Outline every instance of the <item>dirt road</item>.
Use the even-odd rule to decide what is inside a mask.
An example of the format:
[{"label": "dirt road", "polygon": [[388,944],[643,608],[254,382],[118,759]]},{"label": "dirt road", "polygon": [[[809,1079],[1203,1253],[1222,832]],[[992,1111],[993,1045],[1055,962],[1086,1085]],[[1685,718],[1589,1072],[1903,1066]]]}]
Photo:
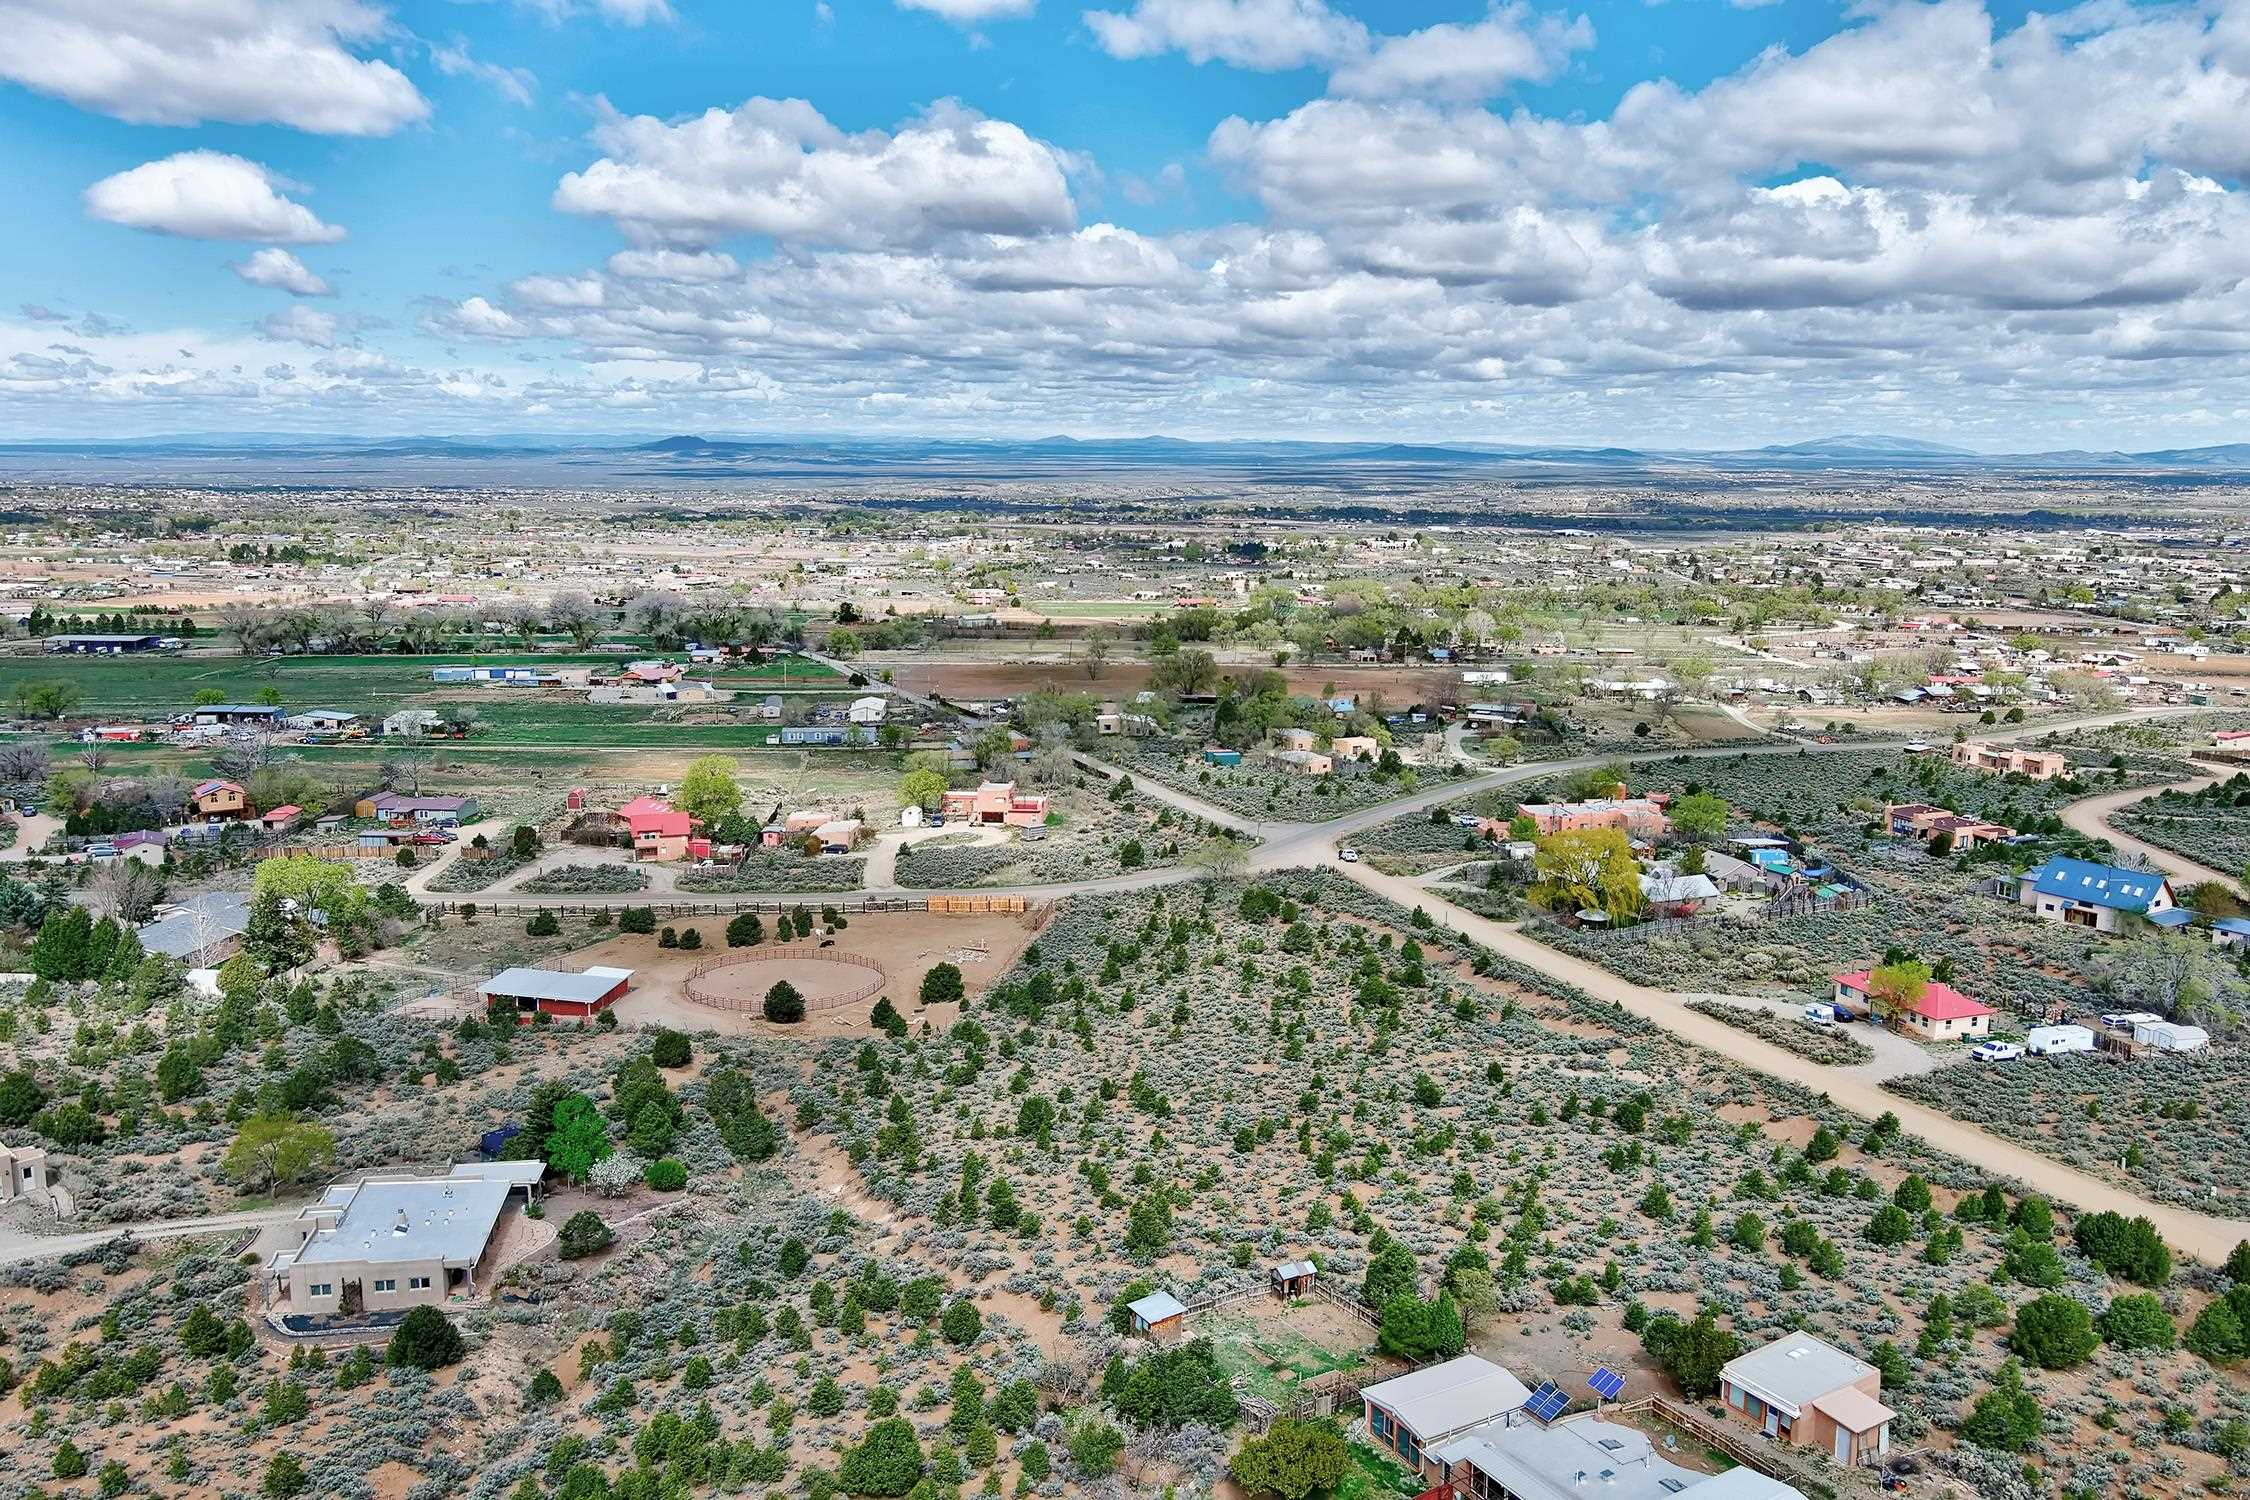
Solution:
[{"label": "dirt road", "polygon": [[2146,841],[2111,825],[2109,818],[2118,811],[2167,790],[2195,791],[2221,778],[2214,774],[2153,788],[2143,787],[2089,798],[2069,804],[2060,814],[2066,825],[2091,838],[2106,839],[2122,853],[2134,854],[2176,881],[2190,884],[2210,880],[2231,888],[2238,884],[2242,873],[2222,871]]},{"label": "dirt road", "polygon": [[1759,1072],[1802,1085],[1867,1120],[1889,1110],[1909,1131],[1937,1149],[2062,1203],[2087,1211],[2108,1210],[2151,1218],[2168,1243],[2207,1264],[2217,1264],[2250,1235],[2250,1221],[2225,1219],[2150,1201],[2130,1191],[2060,1163],[1924,1105],[1890,1094],[1876,1081],[1850,1069],[1820,1065],[1685,1007],[1689,996],[1646,987],[1540,943],[1515,928],[1459,909],[1410,880],[1386,875],[1363,864],[1334,866],[1362,885],[1408,907],[1420,906],[1439,924],[1600,999],[1610,1001],[1686,1040]]}]

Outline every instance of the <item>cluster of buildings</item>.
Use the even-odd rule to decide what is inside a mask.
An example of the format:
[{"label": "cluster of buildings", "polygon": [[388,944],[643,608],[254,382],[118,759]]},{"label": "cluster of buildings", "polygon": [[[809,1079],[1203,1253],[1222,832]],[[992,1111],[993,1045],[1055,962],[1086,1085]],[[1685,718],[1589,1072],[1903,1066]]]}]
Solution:
[{"label": "cluster of buildings", "polygon": [[[1541,837],[1563,832],[1608,829],[1623,831],[1633,841],[1652,843],[1669,834],[1668,794],[1653,793],[1638,797],[1622,796],[1589,799],[1571,803],[1527,803],[1519,805],[1518,814],[1530,818]],[[1498,830],[1504,834],[1508,825],[1501,823]]]},{"label": "cluster of buildings", "polygon": [[[1362,1388],[1363,1419],[1371,1443],[1405,1463],[1425,1483],[1480,1500],[1662,1500],[1685,1494],[1696,1500],[1802,1500],[1802,1491],[1746,1465],[1711,1475],[1673,1463],[1640,1429],[1607,1419],[1602,1409],[1566,1415],[1568,1399],[1551,1384],[1531,1390],[1509,1371],[1476,1355],[1464,1355]],[[1881,1464],[1889,1455],[1893,1412],[1881,1402],[1881,1374],[1875,1367],[1808,1333],[1796,1332],[1732,1360],[1721,1371],[1719,1398],[1729,1417],[1777,1444],[1818,1454],[1847,1467]],[[1623,1388],[1612,1376],[1609,1395]]]},{"label": "cluster of buildings", "polygon": [[2021,775],[2036,781],[2050,781],[2064,775],[2067,769],[2065,757],[2059,752],[2033,750],[2010,744],[1996,745],[1966,741],[1952,745],[1949,760],[1958,767],[1992,773]]},{"label": "cluster of buildings", "polygon": [[1941,852],[1963,853],[1983,845],[2006,842],[2019,836],[2012,827],[1962,815],[1941,806],[1923,803],[1885,805],[1882,823],[1893,836],[1911,838],[1925,844],[1942,844]]}]

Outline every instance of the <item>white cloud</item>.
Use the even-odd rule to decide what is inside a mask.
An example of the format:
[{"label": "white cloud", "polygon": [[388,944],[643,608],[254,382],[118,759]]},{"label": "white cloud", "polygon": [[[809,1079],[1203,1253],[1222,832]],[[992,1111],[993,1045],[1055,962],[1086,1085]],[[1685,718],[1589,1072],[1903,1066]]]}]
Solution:
[{"label": "white cloud", "polygon": [[613,275],[629,279],[687,282],[706,282],[730,279],[739,273],[739,265],[731,255],[713,251],[691,252],[664,250],[626,250],[610,255],[607,265]]},{"label": "white cloud", "polygon": [[1534,16],[1524,4],[1497,6],[1484,20],[1469,24],[1443,23],[1403,35],[1383,38],[1365,55],[1343,63],[1330,78],[1331,91],[1339,94],[1431,98],[1464,101],[1486,98],[1520,81],[1545,81],[1555,76],[1570,53],[1593,46],[1593,29],[1586,17]]},{"label": "white cloud", "polygon": [[606,19],[616,23],[635,27],[657,22],[669,22],[675,18],[668,0],[594,0],[595,9]]},{"label": "white cloud", "polygon": [[1134,60],[1176,50],[1197,64],[1216,61],[1243,68],[1271,71],[1332,64],[1361,54],[1368,44],[1368,31],[1359,22],[1330,8],[1323,0],[1137,0],[1129,12],[1087,11],[1082,17],[1102,47],[1113,57]]},{"label": "white cloud", "polygon": [[1033,14],[1037,0],[894,0],[899,8],[924,11],[958,25],[969,26],[996,20],[1021,18]]},{"label": "white cloud", "polygon": [[518,279],[509,290],[520,301],[547,308],[589,308],[601,306],[605,299],[604,285],[598,276],[590,275],[574,278],[540,275]]},{"label": "white cloud", "polygon": [[319,311],[302,304],[293,304],[284,310],[268,315],[260,324],[261,331],[270,339],[299,343],[323,349],[334,348],[341,337],[342,323],[335,315]]},{"label": "white cloud", "polygon": [[739,233],[824,244],[914,243],[947,232],[1029,234],[1069,228],[1076,218],[1066,179],[1067,156],[1010,124],[944,101],[895,131],[842,132],[803,100],[752,99],[733,111],[715,109],[677,122],[605,112],[592,133],[605,157],[560,180],[553,204],[564,212],[611,217],[628,236],[647,246],[703,246]]},{"label": "white cloud", "polygon": [[244,281],[253,285],[283,290],[300,297],[333,295],[328,282],[305,266],[296,256],[283,249],[268,247],[256,251],[244,261],[232,263],[230,267]]},{"label": "white cloud", "polygon": [[434,65],[446,76],[468,76],[483,82],[504,99],[519,106],[528,107],[533,101],[537,87],[537,77],[528,69],[490,63],[474,58],[465,40],[457,37],[450,45],[430,45],[430,57]]},{"label": "white cloud", "polygon": [[435,321],[440,328],[487,338],[513,339],[528,336],[531,331],[519,318],[479,296],[471,296],[447,310]]},{"label": "white cloud", "polygon": [[326,223],[280,190],[294,186],[257,163],[215,151],[195,150],[146,163],[95,182],[82,194],[86,210],[95,218],[133,228],[193,238],[267,241],[282,244],[325,243],[343,239],[346,231]]},{"label": "white cloud", "polygon": [[178,126],[212,121],[279,124],[321,134],[385,135],[425,118],[429,107],[413,84],[388,62],[356,55],[385,36],[390,26],[382,8],[354,0],[8,0],[0,9],[0,77],[131,123]]}]

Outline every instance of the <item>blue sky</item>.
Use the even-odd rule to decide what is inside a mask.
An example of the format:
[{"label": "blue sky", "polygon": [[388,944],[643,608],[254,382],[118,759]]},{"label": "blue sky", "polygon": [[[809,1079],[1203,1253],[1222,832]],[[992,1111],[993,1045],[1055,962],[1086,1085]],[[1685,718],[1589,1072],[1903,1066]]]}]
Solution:
[{"label": "blue sky", "polygon": [[197,431],[1171,433],[1717,445],[1899,430],[1983,448],[2153,446],[2239,439],[2250,403],[2241,176],[2250,151],[2250,4],[2084,7],[2042,14],[1950,0],[1842,8],[1815,0],[1355,5],[1329,0],[417,0],[0,0],[0,129],[17,221],[0,243],[0,427],[25,437]]}]

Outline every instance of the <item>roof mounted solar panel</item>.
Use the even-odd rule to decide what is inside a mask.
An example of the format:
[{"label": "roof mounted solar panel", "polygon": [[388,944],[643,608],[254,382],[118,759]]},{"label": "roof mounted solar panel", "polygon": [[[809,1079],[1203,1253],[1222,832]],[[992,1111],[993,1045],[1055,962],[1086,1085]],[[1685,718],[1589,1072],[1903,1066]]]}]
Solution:
[{"label": "roof mounted solar panel", "polygon": [[1527,1401],[1524,1409],[1537,1420],[1543,1423],[1553,1422],[1567,1407],[1570,1399],[1567,1393],[1559,1389],[1551,1382],[1542,1382]]}]

